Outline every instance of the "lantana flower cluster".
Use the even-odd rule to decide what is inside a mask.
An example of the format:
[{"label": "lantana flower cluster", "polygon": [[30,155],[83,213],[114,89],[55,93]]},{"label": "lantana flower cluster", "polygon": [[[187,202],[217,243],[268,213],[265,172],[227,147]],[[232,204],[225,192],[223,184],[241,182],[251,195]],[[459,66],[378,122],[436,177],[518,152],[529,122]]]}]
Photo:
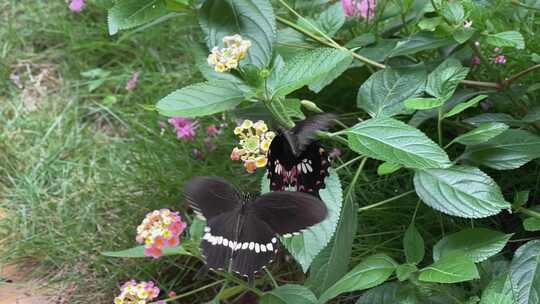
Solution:
[{"label": "lantana flower cluster", "polygon": [[240,61],[245,58],[246,54],[248,50],[251,46],[251,41],[243,39],[240,35],[237,34],[232,36],[224,36],[223,41],[225,48],[214,47],[211,52],[207,59],[208,64],[214,67],[215,72],[226,72],[232,69],[236,69],[238,66]]},{"label": "lantana flower cluster", "polygon": [[261,120],[254,123],[250,120],[244,120],[242,124],[234,129],[234,134],[238,136],[240,140],[240,147],[235,147],[231,154],[231,160],[241,160],[244,162],[244,166],[247,172],[251,173],[255,172],[257,168],[265,167],[267,162],[267,153],[270,147],[270,145],[275,136],[274,132],[268,130],[267,125]]},{"label": "lantana flower cluster", "polygon": [[[114,300],[114,304],[146,304],[159,296],[160,290],[159,288],[155,286],[155,283],[151,281],[147,282],[141,282],[137,283],[134,279],[123,284],[121,288],[121,293]],[[158,301],[157,304],[164,304],[164,301]]]},{"label": "lantana flower cluster", "polygon": [[172,117],[168,121],[174,128],[176,132],[178,139],[193,140],[196,135],[196,131],[198,124],[194,121],[188,118],[180,117]]},{"label": "lantana flower cluster", "polygon": [[180,241],[180,236],[187,226],[186,222],[183,222],[178,212],[172,212],[168,209],[162,209],[148,213],[142,223],[137,228],[137,233],[136,240],[137,242],[145,245],[144,252],[145,256],[150,256],[157,259],[162,255],[162,250],[167,247],[175,247],[179,245]]}]

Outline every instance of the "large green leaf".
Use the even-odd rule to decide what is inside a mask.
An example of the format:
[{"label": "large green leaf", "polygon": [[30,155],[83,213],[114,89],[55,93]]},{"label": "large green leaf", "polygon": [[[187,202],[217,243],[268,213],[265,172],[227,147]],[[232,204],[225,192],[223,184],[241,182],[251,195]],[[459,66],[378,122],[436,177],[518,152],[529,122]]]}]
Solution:
[{"label": "large green leaf", "polygon": [[487,98],[487,95],[479,95],[466,102],[458,104],[448,112],[443,115],[443,118],[448,118],[456,115],[462,112],[471,107],[473,107],[477,106],[479,102]]},{"label": "large green leaf", "polygon": [[331,83],[350,67],[353,60],[353,56],[346,56],[340,61],[327,73],[308,85],[310,90],[316,93],[320,92],[322,89]]},{"label": "large green leaf", "polygon": [[481,262],[498,253],[502,250],[513,234],[506,234],[484,228],[471,228],[446,236],[436,243],[433,249],[433,259],[436,261],[453,251],[460,251],[465,252],[466,256],[475,262]]},{"label": "large green leaf", "polygon": [[525,49],[525,42],[523,37],[520,32],[514,31],[505,31],[507,32],[502,32],[495,34],[491,34],[486,36],[485,41],[493,46],[500,47],[513,47],[519,49]]},{"label": "large green leaf", "polygon": [[522,245],[516,252],[510,266],[510,277],[513,293],[516,297],[516,304],[540,304],[540,240],[534,240]]},{"label": "large green leaf", "polygon": [[264,304],[287,304],[291,303],[300,304],[314,304],[318,302],[314,294],[306,287],[299,285],[291,284],[287,284],[274,289],[264,294],[261,298],[259,303]]},{"label": "large green leaf", "polygon": [[445,100],[449,99],[453,94],[461,80],[465,79],[469,71],[469,69],[462,66],[458,60],[453,58],[449,58],[442,63],[434,70],[429,75],[426,88],[426,92],[431,95]]},{"label": "large green leaf", "polygon": [[481,218],[493,215],[498,213],[503,209],[509,209],[510,205],[504,198],[500,189],[493,179],[479,169],[474,167],[462,166],[454,166],[450,168],[442,169],[437,168],[416,170],[414,178],[415,189],[420,198],[428,205],[433,208],[447,214],[467,218]]},{"label": "large green leaf", "polygon": [[170,116],[195,117],[208,115],[232,109],[244,100],[244,94],[239,88],[230,82],[222,81],[212,81],[191,85],[171,93],[162,99],[157,104],[157,109],[161,115]]},{"label": "large green leaf", "polygon": [[[371,289],[362,294],[355,304],[402,304],[402,302],[397,302],[401,294],[402,296],[403,291],[399,283],[393,282],[388,282],[376,287]],[[414,302],[410,304],[415,304]]]},{"label": "large green leaf", "polygon": [[419,280],[424,282],[447,283],[455,283],[467,281],[479,278],[478,271],[473,261],[462,252],[453,252],[444,256],[435,263],[420,270]]},{"label": "large green leaf", "polygon": [[310,269],[310,273],[305,285],[309,287],[318,295],[319,295],[341,278],[348,270],[352,249],[353,242],[356,235],[357,223],[357,206],[354,195],[351,187],[355,187],[355,185],[349,185],[347,192],[349,195],[345,197],[339,220],[336,229],[334,236],[328,245],[314,260]]},{"label": "large green leaf", "polygon": [[444,102],[444,100],[440,98],[411,98],[406,100],[405,100],[404,104],[406,108],[416,110],[424,110],[436,108],[440,107]]},{"label": "large green leaf", "polygon": [[357,99],[357,106],[365,111],[373,117],[390,117],[399,114],[411,113],[413,112],[405,107],[404,101],[417,95],[424,90],[427,74],[422,64],[417,66],[401,68],[388,68],[378,71],[370,76],[367,81],[363,83],[358,92]]},{"label": "large green leaf", "polygon": [[322,30],[327,36],[333,37],[339,30],[344,24],[346,20],[343,8],[342,9],[342,4],[339,2],[329,6],[326,10],[321,13],[317,19],[316,22],[320,30]]},{"label": "large green leaf", "polygon": [[246,62],[261,68],[267,67],[272,57],[272,49],[276,34],[276,23],[273,9],[269,0],[206,0],[200,10],[199,21],[203,30],[206,35],[207,44],[210,49],[216,46],[222,46],[222,40],[224,36],[239,34],[244,38],[252,41],[252,47],[248,50]]},{"label": "large green leaf", "polygon": [[445,2],[441,9],[441,12],[443,16],[449,23],[454,24],[461,24],[465,18],[465,14],[464,9],[461,3],[457,2]]},{"label": "large green leaf", "polygon": [[425,252],[424,241],[422,237],[416,228],[414,224],[411,224],[406,231],[404,237],[403,242],[404,250],[407,262],[407,263],[418,264],[423,260]]},{"label": "large green leaf", "polygon": [[164,15],[169,13],[163,0],[118,0],[112,8],[108,12],[108,26],[110,35],[114,35],[120,30],[129,29],[144,24]]},{"label": "large green leaf", "polygon": [[[277,73],[277,78],[275,82],[269,82],[268,86],[273,98],[278,97],[285,96],[306,85],[315,84],[313,89],[321,89],[336,77],[335,72],[336,67],[340,66],[352,57],[350,53],[332,48],[319,48],[317,49],[302,52],[285,63],[285,67]],[[331,78],[329,73],[333,75]]]},{"label": "large green leaf", "polygon": [[540,136],[524,130],[510,129],[482,144],[467,147],[464,157],[477,163],[494,169],[503,170],[515,169],[540,156]]},{"label": "large green leaf", "polygon": [[483,143],[499,135],[505,131],[510,127],[503,123],[493,122],[495,123],[484,123],[480,124],[477,128],[472,130],[457,137],[452,142],[457,142],[466,145],[475,145]]},{"label": "large green leaf", "polygon": [[403,165],[412,168],[443,168],[451,165],[446,152],[419,130],[400,121],[390,118],[374,118],[360,123],[345,131],[348,137],[349,146],[355,151],[373,158]]},{"label": "large green leaf", "polygon": [[446,37],[442,37],[438,36],[431,32],[420,32],[413,35],[398,42],[395,48],[391,52],[390,57],[413,54],[422,51],[434,49],[452,44],[453,40]]},{"label": "large green leaf", "polygon": [[[339,176],[334,171],[330,171],[330,176],[325,179],[326,188],[320,190],[319,195],[326,205],[328,210],[328,214],[325,220],[315,225],[303,230],[301,234],[286,238],[282,237],[281,240],[282,243],[301,266],[305,273],[308,270],[313,260],[330,241],[336,229],[338,222],[342,205],[342,190]],[[261,188],[261,192],[265,193],[269,191],[269,185],[267,177],[263,177]]]},{"label": "large green leaf", "polygon": [[337,282],[323,293],[320,298],[318,303],[324,303],[342,293],[366,289],[377,286],[387,280],[397,267],[397,263],[391,258],[383,254],[376,254],[365,259]]},{"label": "large green leaf", "polygon": [[523,222],[523,226],[526,231],[540,231],[540,219],[531,217],[530,218],[526,218]]}]

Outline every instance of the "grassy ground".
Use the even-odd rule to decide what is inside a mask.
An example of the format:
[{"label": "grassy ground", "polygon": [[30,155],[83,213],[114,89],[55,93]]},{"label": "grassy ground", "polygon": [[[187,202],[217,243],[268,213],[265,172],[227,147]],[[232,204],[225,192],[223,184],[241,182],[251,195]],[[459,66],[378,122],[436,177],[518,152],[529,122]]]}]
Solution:
[{"label": "grassy ground", "polygon": [[[71,13],[63,1],[11,0],[0,4],[0,30],[0,160],[0,210],[7,215],[0,223],[0,264],[12,263],[35,266],[33,275],[48,277],[50,282],[62,282],[60,292],[68,303],[109,303],[121,282],[131,278],[156,280],[165,292],[172,290],[179,294],[213,282],[212,277],[194,282],[191,278],[201,265],[194,260],[183,258],[164,258],[157,262],[147,259],[114,259],[101,256],[99,252],[134,247],[135,228],[148,211],[164,207],[185,211],[181,195],[181,184],[194,175],[220,175],[235,179],[235,183],[256,187],[259,177],[244,174],[240,164],[228,161],[233,139],[227,129],[216,142],[217,151],[206,151],[201,137],[190,143],[178,141],[169,127],[162,135],[159,124],[164,119],[144,108],[174,89],[195,81],[199,77],[187,48],[198,39],[191,20],[168,22],[148,29],[143,33],[129,32],[113,38],[107,35],[105,10],[93,2],[80,14]],[[417,199],[412,195],[393,203],[360,214],[358,234],[354,246],[354,262],[374,252],[386,252],[398,259],[402,257],[401,237],[409,222],[417,206]],[[357,203],[362,207],[412,189],[407,176],[376,177],[376,163],[369,161],[363,180],[357,185]],[[440,235],[472,223],[443,216],[420,203],[417,213],[417,223],[429,249]],[[518,173],[531,176],[529,185],[514,185],[510,179],[492,172],[509,196],[514,190],[534,188],[540,167],[528,168]],[[503,216],[489,220],[489,224],[509,231],[520,222]],[[95,90],[88,90],[98,80],[82,76],[81,72],[101,68],[102,84]],[[140,80],[135,90],[130,92],[125,89],[126,82],[136,70],[140,72]],[[276,279],[280,284],[291,279],[286,271],[275,271]],[[208,124],[223,122],[218,117],[200,122],[201,133]],[[352,175],[346,167],[339,172],[345,185]],[[192,157],[194,147],[206,153],[204,161]],[[272,267],[295,268],[292,263]]]}]

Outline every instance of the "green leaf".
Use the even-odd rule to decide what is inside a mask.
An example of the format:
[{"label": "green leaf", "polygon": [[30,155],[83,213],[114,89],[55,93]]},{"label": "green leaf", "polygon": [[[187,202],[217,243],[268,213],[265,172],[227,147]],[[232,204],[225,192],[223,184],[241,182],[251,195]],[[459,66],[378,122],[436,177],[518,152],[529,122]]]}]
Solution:
[{"label": "green leaf", "polygon": [[343,277],[331,287],[324,292],[321,296],[318,303],[325,303],[329,300],[343,293],[348,292],[367,289],[381,284],[387,280],[397,267],[397,263],[391,258],[383,254],[377,254],[369,257],[364,260]]},{"label": "green leaf", "polygon": [[252,42],[252,46],[247,53],[247,59],[241,63],[250,63],[260,68],[267,67],[272,58],[273,46],[276,35],[276,23],[273,9],[269,0],[206,0],[200,9],[199,20],[200,24],[206,36],[207,46],[211,49],[216,46],[223,46],[222,37],[238,34]]},{"label": "green leaf", "polygon": [[285,96],[305,86],[315,82],[315,89],[325,87],[323,86],[333,79],[328,78],[328,73],[332,73],[332,70],[352,56],[347,52],[329,48],[319,48],[314,50],[304,51],[285,63],[285,67],[278,75],[276,83],[269,83],[269,89],[272,93],[273,98]]},{"label": "green leaf", "polygon": [[537,122],[535,121],[540,121],[540,106],[537,106],[530,109],[529,110],[527,114],[523,117],[523,121],[530,123]]},{"label": "green leaf", "polygon": [[506,124],[510,126],[514,126],[518,125],[519,126],[523,125],[523,122],[506,113],[484,113],[468,118],[464,119],[463,122],[474,125],[479,125],[483,123],[493,122],[497,122]]},{"label": "green leaf", "polygon": [[405,302],[399,301],[404,294],[404,290],[400,284],[396,282],[388,282],[379,286],[366,291],[360,297],[355,304],[418,304],[414,302]]},{"label": "green leaf", "polygon": [[444,18],[450,23],[456,25],[460,25],[464,22],[465,14],[463,6],[459,2],[455,1],[451,2],[446,2],[443,6],[441,12]]},{"label": "green leaf", "polygon": [[523,206],[528,202],[530,194],[530,191],[519,191],[514,193],[514,197],[512,206],[515,210],[516,209]]},{"label": "green leaf", "polygon": [[473,261],[468,258],[463,252],[452,252],[431,265],[420,270],[419,280],[424,282],[445,283],[456,283],[468,281],[478,278],[480,278],[476,267]]},{"label": "green leaf", "polygon": [[391,174],[403,167],[401,165],[389,162],[385,162],[381,164],[380,164],[377,169],[377,174],[380,176]]},{"label": "green leaf", "polygon": [[436,17],[432,18],[425,18],[421,20],[418,24],[418,26],[421,30],[426,31],[431,31],[429,32],[435,31],[436,28],[443,22],[443,18],[439,17]]},{"label": "green leaf", "polygon": [[443,169],[428,169],[416,170],[414,178],[414,183],[416,192],[421,199],[428,205],[437,210],[450,215],[467,218],[481,218],[493,215],[498,213],[503,209],[509,209],[510,205],[504,198],[499,187],[493,179],[477,168],[465,166],[452,166],[454,167]]},{"label": "green leaf", "polygon": [[314,260],[310,269],[310,273],[305,285],[314,291],[316,295],[319,295],[336,282],[347,272],[349,265],[352,250],[352,246],[357,230],[357,205],[355,202],[354,192],[351,187],[355,185],[350,185],[346,192],[351,194],[346,196],[344,202],[334,236],[327,246]]},{"label": "green leaf", "polygon": [[330,241],[335,231],[337,226],[342,205],[342,190],[339,176],[334,171],[330,171],[330,176],[325,181],[326,187],[319,192],[321,198],[326,204],[328,211],[327,218],[321,222],[302,231],[301,235],[295,235],[288,238],[281,238],[282,243],[289,252],[301,266],[304,272],[308,270],[313,260]]},{"label": "green leaf", "polygon": [[404,101],[417,95],[424,90],[427,74],[422,64],[417,66],[402,68],[388,68],[378,71],[370,76],[367,81],[363,83],[358,92],[357,99],[357,106],[365,111],[373,117],[390,117],[399,114],[412,113],[405,108]]},{"label": "green leaf", "polygon": [[316,22],[319,26],[319,29],[323,31],[327,36],[333,37],[345,23],[345,15],[342,6],[339,2],[329,6],[326,10],[321,13]]},{"label": "green leaf", "polygon": [[305,115],[301,110],[301,101],[298,99],[294,99],[277,99],[271,102],[268,106],[270,111],[284,123],[286,123],[287,126],[292,127],[294,126],[293,118],[305,119]]},{"label": "green leaf", "polygon": [[418,231],[413,223],[411,223],[405,233],[403,241],[403,245],[407,263],[414,264],[418,264],[423,260],[425,252],[424,241],[422,237]]},{"label": "green leaf", "polygon": [[433,259],[436,261],[453,251],[459,251],[463,252],[475,263],[483,261],[495,255],[501,251],[512,236],[512,234],[506,234],[484,228],[470,228],[444,237],[433,247]]},{"label": "green leaf", "polygon": [[493,279],[484,289],[482,293],[482,298],[480,304],[516,304],[513,300],[513,296],[508,275],[508,273],[505,273]]},{"label": "green leaf", "polygon": [[536,158],[540,157],[540,136],[524,130],[510,129],[482,144],[472,146],[468,146],[463,157],[478,164],[499,170],[506,170],[518,168],[530,161]]},{"label": "green leaf", "polygon": [[513,47],[519,49],[525,49],[525,44],[523,36],[519,32],[515,31],[505,31],[507,32],[502,32],[495,34],[487,35],[485,39],[486,43],[496,47]]},{"label": "green leaf", "polygon": [[540,219],[531,217],[526,219],[523,222],[524,229],[527,231],[535,232],[536,231],[540,231]]},{"label": "green leaf", "polygon": [[390,118],[373,118],[360,123],[344,131],[348,135],[349,147],[358,153],[377,159],[390,162],[412,168],[432,168],[437,167],[442,168],[450,166],[450,162],[445,151],[443,150],[423,133],[419,130],[400,121]]},{"label": "green leaf", "polygon": [[440,98],[413,98],[405,100],[404,104],[406,108],[416,110],[424,110],[441,107],[440,106],[444,103],[444,100]]},{"label": "green leaf", "polygon": [[402,264],[397,267],[396,271],[396,275],[399,281],[404,281],[410,278],[411,275],[417,271],[418,271],[418,268],[413,264]]},{"label": "green leaf", "polygon": [[448,118],[456,115],[471,107],[473,107],[477,106],[479,102],[488,97],[486,96],[488,95],[479,95],[464,103],[461,103],[457,105],[451,110],[447,113],[444,114],[443,118]]},{"label": "green leaf", "polygon": [[[138,258],[145,258],[144,251],[144,246],[139,246],[128,249],[119,251],[108,251],[100,253],[105,256],[112,257]],[[182,245],[172,248],[163,248],[163,256],[174,255],[193,255],[187,251]]]},{"label": "green leaf", "polygon": [[466,28],[460,27],[462,28],[455,29],[452,34],[453,38],[459,43],[462,44],[469,40],[474,34],[475,32],[475,30],[471,28]]},{"label": "green leaf", "polygon": [[395,48],[391,51],[390,56],[391,57],[413,54],[417,53],[421,51],[430,50],[449,45],[453,43],[453,41],[445,37],[440,37],[433,33],[429,32],[420,32],[398,42]]},{"label": "green leaf", "polygon": [[503,123],[496,123],[484,123],[480,124],[477,128],[470,131],[455,138],[453,141],[466,145],[475,145],[483,143],[499,135],[505,131],[510,127]]},{"label": "green leaf", "polygon": [[465,79],[470,69],[463,67],[457,59],[449,58],[442,63],[434,70],[429,75],[426,88],[426,92],[432,96],[442,98],[444,102],[452,96],[461,80]]},{"label": "green leaf", "polygon": [[510,279],[513,293],[516,297],[516,304],[540,304],[540,240],[533,240],[535,241],[530,241],[520,247],[516,252],[510,266]]},{"label": "green leaf", "polygon": [[112,35],[116,34],[119,30],[123,30],[142,25],[168,13],[164,0],[118,0],[112,8],[108,12],[108,24],[109,34]]},{"label": "green leaf", "polygon": [[201,219],[197,217],[195,217],[191,224],[189,228],[190,239],[193,241],[199,241],[202,237],[204,230],[205,225],[206,227],[206,221]]},{"label": "green leaf", "polygon": [[313,92],[318,93],[324,88],[331,83],[350,67],[353,60],[353,56],[346,56],[340,61],[330,70],[324,75],[319,78],[313,82],[309,84],[308,88]]},{"label": "green leaf", "polygon": [[283,285],[268,292],[267,292],[261,297],[260,302],[262,304],[286,304],[290,303],[301,304],[314,304],[318,302],[314,294],[306,287],[300,285],[290,284],[286,284],[288,285]]},{"label": "green leaf", "polygon": [[221,112],[235,108],[239,104],[244,100],[244,94],[238,87],[231,83],[224,81],[213,81],[200,83],[188,86],[173,92],[160,100],[157,104],[157,109],[161,115],[172,117],[174,116],[191,117],[195,117],[204,116]]}]

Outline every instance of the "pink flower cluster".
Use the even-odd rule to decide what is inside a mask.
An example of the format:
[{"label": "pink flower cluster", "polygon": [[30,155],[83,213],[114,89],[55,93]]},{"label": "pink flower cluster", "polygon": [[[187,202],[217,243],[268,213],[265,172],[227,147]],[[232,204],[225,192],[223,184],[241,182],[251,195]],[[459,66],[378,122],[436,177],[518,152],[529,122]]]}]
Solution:
[{"label": "pink flower cluster", "polygon": [[139,78],[140,72],[135,72],[131,75],[133,76],[127,81],[125,89],[129,91],[134,90],[136,86]]},{"label": "pink flower cluster", "polygon": [[[155,286],[155,283],[151,281],[145,282],[141,282],[137,283],[134,279],[125,283],[121,287],[121,293],[114,300],[114,304],[146,304],[159,296],[160,290],[159,288]],[[157,301],[156,304],[165,304],[165,301]]]},{"label": "pink flower cluster", "polygon": [[168,121],[175,129],[177,136],[178,140],[179,139],[193,140],[195,138],[196,134],[197,123],[192,120],[188,118],[180,117],[173,117],[168,120]]},{"label": "pink flower cluster", "polygon": [[502,53],[502,49],[498,47],[494,49],[494,54],[495,52],[493,59],[493,63],[498,64],[502,64],[500,65],[506,64],[506,58]]},{"label": "pink flower cluster", "polygon": [[69,5],[69,9],[74,12],[76,12],[78,13],[82,11],[86,4],[85,5],[85,0],[71,0],[70,4]]},{"label": "pink flower cluster", "polygon": [[136,240],[137,242],[145,245],[144,252],[145,256],[150,256],[157,259],[157,258],[161,257],[163,248],[170,247],[177,247],[180,243],[180,236],[188,225],[184,222],[183,222],[178,212],[172,212],[168,209],[162,209],[148,213],[142,223],[137,228],[137,233]]},{"label": "pink flower cluster", "polygon": [[341,1],[343,8],[344,12],[347,17],[353,17],[360,16],[366,19],[369,19],[375,16],[375,10],[377,5],[376,0],[343,0]]}]

